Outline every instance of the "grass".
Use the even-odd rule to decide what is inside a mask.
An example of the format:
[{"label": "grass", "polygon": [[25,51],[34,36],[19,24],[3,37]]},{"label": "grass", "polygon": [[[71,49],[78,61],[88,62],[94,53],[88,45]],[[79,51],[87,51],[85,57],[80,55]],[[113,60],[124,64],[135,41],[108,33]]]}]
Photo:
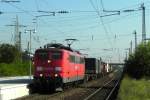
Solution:
[{"label": "grass", "polygon": [[21,63],[15,62],[13,63],[8,64],[2,63],[0,63],[0,77],[5,76],[20,76],[29,75],[29,62],[21,62],[23,63],[19,62]]},{"label": "grass", "polygon": [[119,91],[117,100],[150,100],[150,81],[144,79],[138,80],[132,79],[127,76],[126,75],[122,81],[121,86],[120,84],[120,89]]}]

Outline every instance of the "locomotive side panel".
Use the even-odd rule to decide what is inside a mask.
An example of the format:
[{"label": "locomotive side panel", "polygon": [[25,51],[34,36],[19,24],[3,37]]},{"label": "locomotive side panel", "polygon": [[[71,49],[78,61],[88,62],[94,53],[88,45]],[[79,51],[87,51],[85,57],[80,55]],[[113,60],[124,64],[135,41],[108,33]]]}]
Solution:
[{"label": "locomotive side panel", "polygon": [[70,52],[66,53],[66,55],[67,55],[63,62],[67,63],[66,64],[65,66],[64,64],[64,71],[67,71],[63,74],[65,74],[63,78],[63,82],[65,83],[81,80],[83,80],[85,71],[84,61],[83,57],[80,56],[80,55]]}]

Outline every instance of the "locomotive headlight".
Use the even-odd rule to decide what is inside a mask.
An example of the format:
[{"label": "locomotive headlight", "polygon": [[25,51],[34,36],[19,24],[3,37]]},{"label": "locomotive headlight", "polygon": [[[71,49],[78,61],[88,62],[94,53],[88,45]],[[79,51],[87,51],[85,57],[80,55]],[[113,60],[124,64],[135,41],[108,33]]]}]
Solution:
[{"label": "locomotive headlight", "polygon": [[58,77],[58,74],[57,73],[53,76]]},{"label": "locomotive headlight", "polygon": [[40,74],[40,77],[44,76],[42,75],[44,74]]},{"label": "locomotive headlight", "polygon": [[49,63],[52,61],[50,60],[46,61]]}]

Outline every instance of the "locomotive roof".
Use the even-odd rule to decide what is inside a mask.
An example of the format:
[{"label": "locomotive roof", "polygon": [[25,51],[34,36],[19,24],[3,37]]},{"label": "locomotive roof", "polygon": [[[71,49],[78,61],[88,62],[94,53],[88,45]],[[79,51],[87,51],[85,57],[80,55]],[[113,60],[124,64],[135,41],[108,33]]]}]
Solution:
[{"label": "locomotive roof", "polygon": [[43,47],[49,49],[47,48],[51,48],[64,49],[66,50],[73,51],[70,47],[69,47],[62,45],[64,44],[56,43],[50,43],[52,44],[48,44]]},{"label": "locomotive roof", "polygon": [[64,44],[56,43],[52,43],[50,44],[44,45],[44,48],[41,48],[36,51],[49,50],[57,50],[57,51],[61,50],[65,50],[77,53],[78,54],[82,54],[78,51],[76,51],[71,48],[67,46],[62,45]]}]

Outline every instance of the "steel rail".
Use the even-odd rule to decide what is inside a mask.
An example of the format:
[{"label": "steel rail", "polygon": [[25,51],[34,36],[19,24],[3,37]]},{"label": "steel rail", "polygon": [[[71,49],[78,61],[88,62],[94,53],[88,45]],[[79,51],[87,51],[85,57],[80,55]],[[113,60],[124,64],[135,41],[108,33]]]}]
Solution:
[{"label": "steel rail", "polygon": [[120,81],[121,80],[118,80],[114,87],[109,94],[105,100],[110,100],[112,93],[114,92]]},{"label": "steel rail", "polygon": [[114,78],[112,79],[101,87],[94,92],[83,100],[90,100],[90,98],[91,98],[97,93],[101,90],[102,90],[104,86],[108,85],[110,83],[114,80]]}]

